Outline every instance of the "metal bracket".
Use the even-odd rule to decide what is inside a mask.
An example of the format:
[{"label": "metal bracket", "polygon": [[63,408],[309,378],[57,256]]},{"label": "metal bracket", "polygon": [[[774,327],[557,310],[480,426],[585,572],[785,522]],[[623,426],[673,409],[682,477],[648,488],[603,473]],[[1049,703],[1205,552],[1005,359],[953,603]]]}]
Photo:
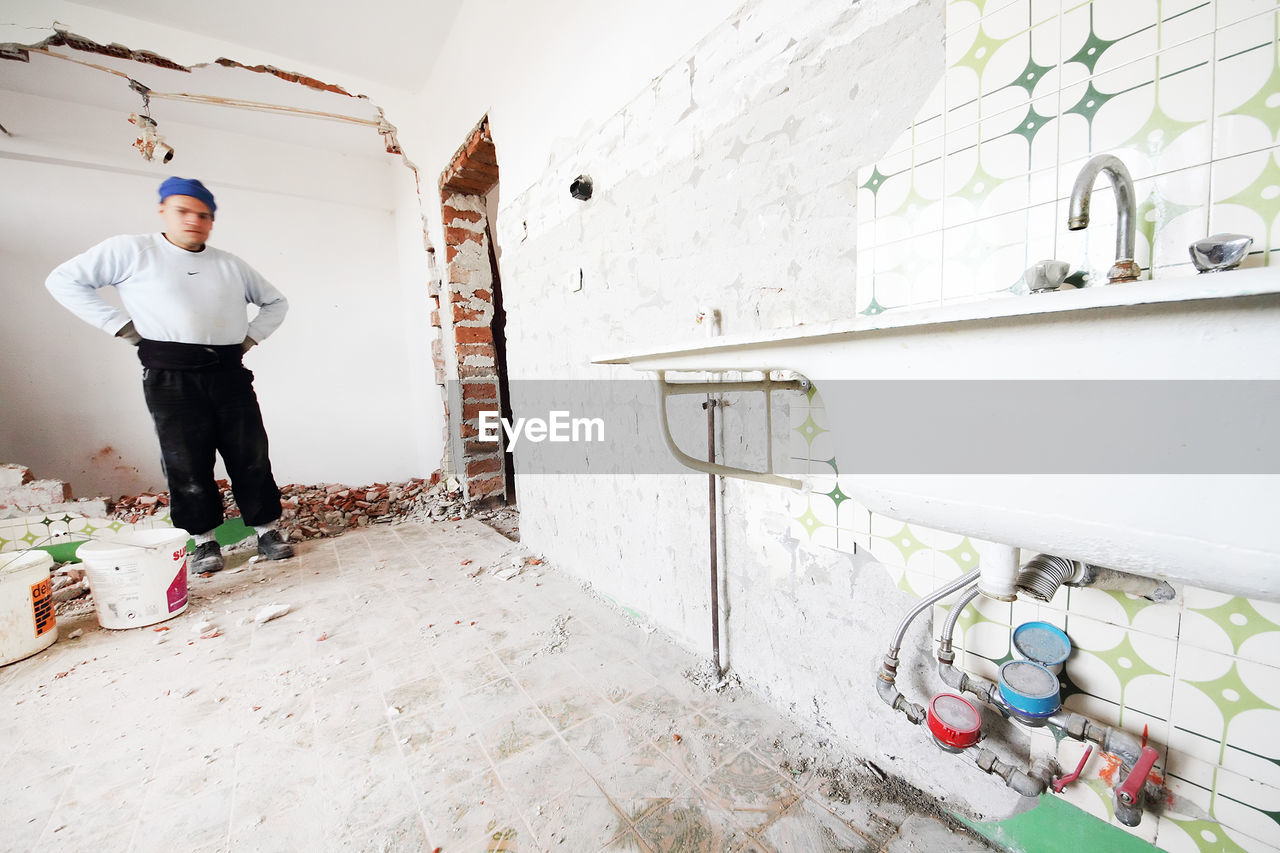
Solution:
[{"label": "metal bracket", "polygon": [[[667,380],[667,371],[658,371],[657,381],[660,419],[665,442],[672,455],[684,466],[700,472],[795,489],[802,488],[802,481],[775,474],[773,468],[772,413],[772,391],[792,391],[807,392],[812,383],[806,378],[787,380],[772,380],[768,370],[763,370],[765,379],[748,381],[702,382],[672,382]],[[757,471],[700,460],[685,453],[676,444],[671,434],[667,410],[668,397],[697,394],[708,395],[731,392],[761,391],[765,397],[766,471]]]}]

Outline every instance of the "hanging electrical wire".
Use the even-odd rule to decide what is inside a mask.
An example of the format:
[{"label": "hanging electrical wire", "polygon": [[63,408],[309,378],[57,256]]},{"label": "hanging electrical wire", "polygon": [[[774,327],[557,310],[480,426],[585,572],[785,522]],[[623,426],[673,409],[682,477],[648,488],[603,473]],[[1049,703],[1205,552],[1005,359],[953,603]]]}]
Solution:
[{"label": "hanging electrical wire", "polygon": [[154,160],[158,150],[163,164],[168,163],[174,158],[174,149],[164,142],[164,137],[159,134],[157,122],[150,114],[150,89],[132,78],[127,78],[130,89],[141,95],[143,102],[143,110],[141,114],[135,112],[130,115],[129,121],[139,128],[141,134],[132,145],[139,150],[145,160],[149,162]]}]

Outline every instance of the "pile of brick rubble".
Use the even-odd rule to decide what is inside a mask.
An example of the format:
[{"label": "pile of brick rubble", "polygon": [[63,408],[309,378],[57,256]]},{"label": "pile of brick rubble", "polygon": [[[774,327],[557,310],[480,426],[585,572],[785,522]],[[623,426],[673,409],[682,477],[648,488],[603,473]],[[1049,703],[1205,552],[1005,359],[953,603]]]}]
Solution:
[{"label": "pile of brick rubble", "polygon": [[[341,484],[287,485],[281,488],[284,513],[278,526],[290,540],[299,541],[337,535],[346,530],[374,524],[413,520],[456,520],[474,513],[463,502],[460,490],[450,488],[436,475],[429,480],[417,478],[405,482],[381,483],[355,487]],[[113,518],[130,523],[165,512],[169,503],[168,493],[162,493],[122,497],[114,505]],[[227,482],[221,479],[220,484],[226,517],[238,517],[239,512]]]}]

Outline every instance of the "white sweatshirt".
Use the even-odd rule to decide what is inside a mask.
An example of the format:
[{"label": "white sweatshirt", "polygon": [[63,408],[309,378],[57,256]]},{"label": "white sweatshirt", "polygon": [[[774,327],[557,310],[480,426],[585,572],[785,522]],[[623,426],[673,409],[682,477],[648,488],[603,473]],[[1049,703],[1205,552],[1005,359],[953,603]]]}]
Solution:
[{"label": "white sweatshirt", "polygon": [[[206,245],[201,252],[189,252],[170,243],[161,233],[111,237],[58,267],[46,279],[46,287],[59,302],[86,322],[114,335],[132,319],[137,333],[148,340],[214,345],[241,344],[246,336],[260,343],[281,324],[289,306],[284,296],[244,261],[227,252]],[[111,306],[96,290],[105,286],[116,286],[126,311]],[[247,304],[259,306],[257,316],[249,323]]]}]

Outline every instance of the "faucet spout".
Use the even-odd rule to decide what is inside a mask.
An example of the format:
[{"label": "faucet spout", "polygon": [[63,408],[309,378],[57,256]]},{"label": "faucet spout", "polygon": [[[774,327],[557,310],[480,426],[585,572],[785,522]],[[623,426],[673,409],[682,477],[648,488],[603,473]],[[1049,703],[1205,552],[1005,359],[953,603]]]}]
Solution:
[{"label": "faucet spout", "polygon": [[1113,155],[1103,154],[1091,158],[1077,176],[1070,199],[1068,225],[1069,230],[1082,230],[1088,226],[1090,219],[1090,202],[1094,183],[1100,173],[1106,176],[1112,185],[1117,207],[1116,261],[1108,273],[1108,283],[1137,281],[1141,270],[1135,261],[1136,199],[1131,177],[1123,162]]}]

